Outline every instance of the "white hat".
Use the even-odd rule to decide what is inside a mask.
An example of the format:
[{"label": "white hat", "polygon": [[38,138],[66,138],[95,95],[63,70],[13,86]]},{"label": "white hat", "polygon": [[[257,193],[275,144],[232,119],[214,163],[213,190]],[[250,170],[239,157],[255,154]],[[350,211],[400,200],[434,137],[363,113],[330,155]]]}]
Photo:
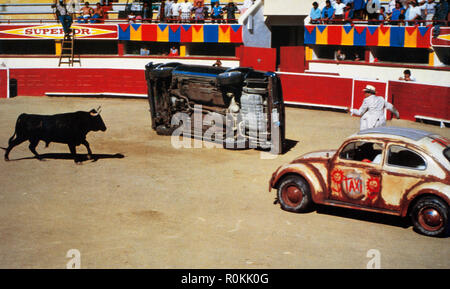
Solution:
[{"label": "white hat", "polygon": [[371,92],[375,93],[376,91],[375,87],[371,85],[366,85],[366,87],[362,90],[366,92]]}]

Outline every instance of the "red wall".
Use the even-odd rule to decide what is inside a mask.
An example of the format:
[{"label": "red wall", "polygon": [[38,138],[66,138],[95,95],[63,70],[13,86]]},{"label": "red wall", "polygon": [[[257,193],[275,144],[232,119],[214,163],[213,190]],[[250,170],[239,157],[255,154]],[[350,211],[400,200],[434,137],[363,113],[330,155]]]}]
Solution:
[{"label": "red wall", "polygon": [[[351,107],[353,96],[353,108],[358,109],[362,104],[364,97],[363,89],[368,83],[377,89],[377,95],[382,96],[386,96],[386,88],[388,85],[387,100],[390,102],[399,110],[401,119],[405,119],[415,121],[415,115],[419,115],[443,119],[450,120],[450,87],[442,86],[429,85],[407,82],[389,81],[388,83],[377,81],[355,80],[348,78],[344,78],[328,76],[320,76],[297,73],[285,73],[281,72],[280,75],[284,97],[285,101],[326,106],[334,106]],[[391,119],[391,113],[388,111],[387,118]]]},{"label": "red wall", "polygon": [[[362,103],[363,97],[362,89],[369,83],[377,88],[377,95],[385,96],[386,85],[388,85],[388,99],[399,111],[402,119],[415,120],[414,116],[419,115],[450,120],[450,87],[429,85],[408,82],[392,81],[386,83],[327,76],[310,75],[300,73],[286,74],[281,72],[280,75],[284,97],[286,101],[328,106],[334,106],[351,107],[353,97],[353,108],[359,108]],[[44,96],[46,92],[95,93],[147,94],[144,70],[120,69],[59,68],[45,69],[19,69],[9,68],[9,78],[17,79],[17,89],[18,95],[35,96]],[[0,98],[7,98],[8,85],[6,69],[0,69]]]},{"label": "red wall", "polygon": [[7,98],[8,96],[8,91],[9,87],[8,83],[9,79],[8,78],[8,74],[7,69],[0,69],[0,98]]},{"label": "red wall", "polygon": [[241,46],[236,51],[236,55],[240,60],[240,65],[244,67],[251,67],[256,70],[271,71],[276,71],[276,49],[270,48],[262,48]]},{"label": "red wall", "polygon": [[284,47],[280,47],[280,63],[279,68],[281,71],[292,72],[305,72],[305,46],[286,46]]},{"label": "red wall", "polygon": [[285,101],[300,102],[304,103],[351,107],[352,78],[343,78],[322,76],[291,74],[280,74],[284,99]]},{"label": "red wall", "polygon": [[389,94],[393,99],[393,103],[400,113],[401,119],[415,120],[414,116],[419,115],[450,120],[450,87],[427,85],[409,82],[389,81]]},{"label": "red wall", "polygon": [[10,78],[17,78],[17,89],[18,95],[35,96],[43,96],[47,92],[95,93],[104,92],[138,94],[146,94],[147,92],[144,70],[118,69],[100,69],[78,68],[54,68],[50,69],[10,69]]}]

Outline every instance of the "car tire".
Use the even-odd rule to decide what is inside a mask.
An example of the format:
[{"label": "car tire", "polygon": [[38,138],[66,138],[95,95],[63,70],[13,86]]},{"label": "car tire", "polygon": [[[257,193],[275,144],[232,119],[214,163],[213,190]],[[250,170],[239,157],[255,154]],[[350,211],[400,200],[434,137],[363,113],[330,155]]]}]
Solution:
[{"label": "car tire", "polygon": [[434,237],[443,235],[447,232],[449,228],[448,217],[449,211],[448,207],[446,203],[440,199],[436,197],[425,197],[418,200],[413,206],[411,212],[411,217],[414,228],[415,231],[421,234]]},{"label": "car tire", "polygon": [[282,209],[287,211],[299,213],[302,212],[307,212],[311,207],[313,202],[312,201],[309,184],[307,182],[304,178],[298,175],[290,175],[282,179],[278,188],[278,199],[280,203]]}]

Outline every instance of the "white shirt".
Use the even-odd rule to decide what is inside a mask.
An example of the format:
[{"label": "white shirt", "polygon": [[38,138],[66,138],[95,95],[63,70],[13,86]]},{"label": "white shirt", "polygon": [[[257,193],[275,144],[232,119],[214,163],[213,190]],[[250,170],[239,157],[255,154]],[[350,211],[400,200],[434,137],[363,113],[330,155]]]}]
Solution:
[{"label": "white shirt", "polygon": [[346,6],[345,4],[341,3],[340,4],[334,3],[336,4],[332,7],[335,9],[335,15],[343,15],[344,13],[344,9]]},{"label": "white shirt", "polygon": [[184,2],[180,4],[180,8],[182,13],[186,13],[191,12],[191,10],[193,7],[191,2]]},{"label": "white shirt", "polygon": [[350,113],[361,116],[360,126],[360,130],[378,127],[386,125],[386,120],[384,110],[385,108],[389,110],[398,116],[398,112],[391,103],[387,102],[383,97],[372,94],[364,99],[363,103],[359,109],[352,109]]},{"label": "white shirt", "polygon": [[395,7],[396,0],[390,0],[389,4],[387,5],[389,5],[387,11],[388,13],[392,13],[392,12]]},{"label": "white shirt", "polygon": [[180,7],[180,3],[173,3],[171,6],[172,17],[173,16],[178,16],[181,14],[179,13]]},{"label": "white shirt", "polygon": [[424,9],[428,10],[427,11],[427,14],[431,14],[434,15],[435,13],[435,9],[436,3],[432,2],[434,3],[426,3],[421,6],[423,10]]},{"label": "white shirt", "polygon": [[421,11],[419,6],[414,7],[410,5],[405,14],[405,20],[411,20],[415,18],[416,16],[420,16],[421,15]]}]

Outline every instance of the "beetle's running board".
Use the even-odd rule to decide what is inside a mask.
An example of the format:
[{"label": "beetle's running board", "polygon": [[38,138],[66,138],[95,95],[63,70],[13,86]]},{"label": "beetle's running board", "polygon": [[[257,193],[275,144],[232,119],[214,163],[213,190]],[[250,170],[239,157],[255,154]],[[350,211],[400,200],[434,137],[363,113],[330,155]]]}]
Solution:
[{"label": "beetle's running board", "polygon": [[323,201],[323,205],[328,205],[353,209],[357,209],[371,212],[387,214],[398,216],[402,215],[401,214],[401,211],[392,210],[380,208],[373,208],[360,205],[356,204],[351,204],[335,200],[327,200]]}]

